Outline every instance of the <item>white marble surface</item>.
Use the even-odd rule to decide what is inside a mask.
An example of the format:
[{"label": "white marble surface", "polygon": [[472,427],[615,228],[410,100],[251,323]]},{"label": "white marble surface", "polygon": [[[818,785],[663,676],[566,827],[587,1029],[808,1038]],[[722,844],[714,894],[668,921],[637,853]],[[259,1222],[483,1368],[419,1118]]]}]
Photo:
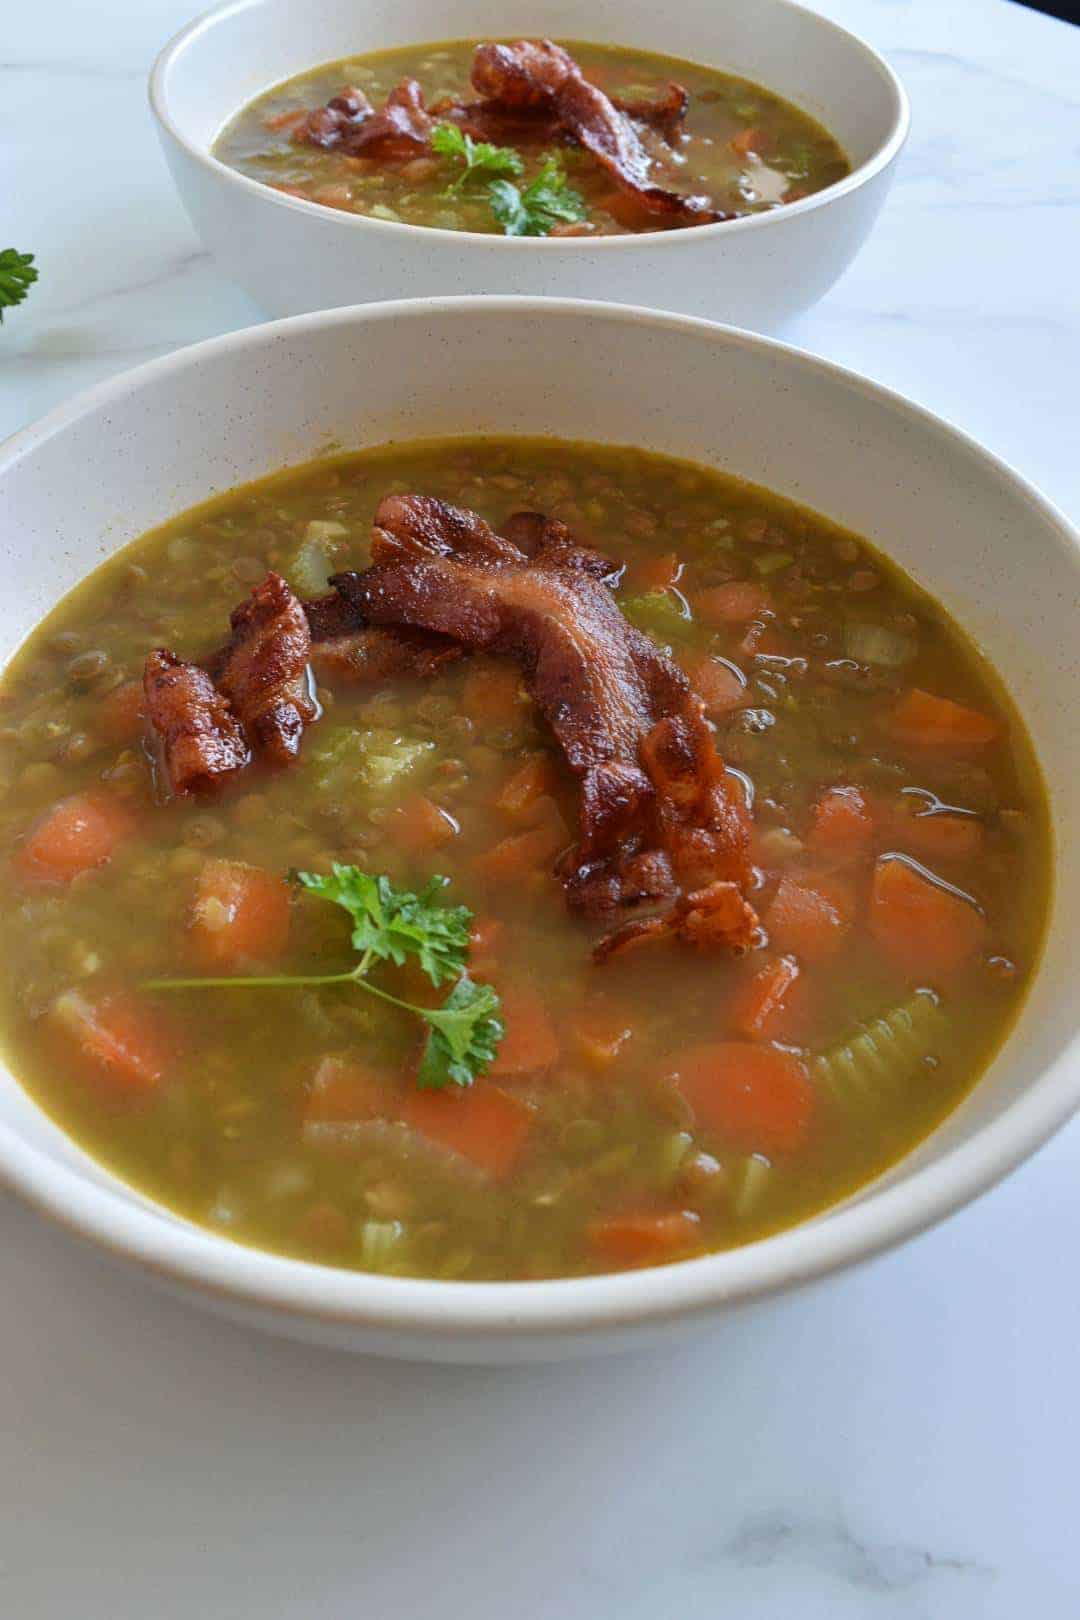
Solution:
[{"label": "white marble surface", "polygon": [[[386,1614],[401,1620],[714,1620],[1068,1620],[1080,1613],[1078,1537],[1080,1122],[1006,1184],[935,1233],[824,1290],[672,1353],[552,1369],[460,1371],[361,1362],[255,1338],[148,1295],[7,1199],[0,1202],[0,1615],[5,1620],[343,1620]],[[884,221],[848,277],[792,333],[798,342],[862,369],[960,422],[1074,511],[1080,506],[1077,387],[1080,364],[1080,33],[997,0],[830,0],[823,8],[883,48],[909,83],[915,131]],[[185,19],[190,0],[49,0],[6,9],[0,45],[0,239],[37,252],[43,281],[0,331],[0,433],[12,430],[81,387],[144,358],[258,318],[245,297],[222,280],[173,200],[145,107],[143,77],[156,46]]]}]

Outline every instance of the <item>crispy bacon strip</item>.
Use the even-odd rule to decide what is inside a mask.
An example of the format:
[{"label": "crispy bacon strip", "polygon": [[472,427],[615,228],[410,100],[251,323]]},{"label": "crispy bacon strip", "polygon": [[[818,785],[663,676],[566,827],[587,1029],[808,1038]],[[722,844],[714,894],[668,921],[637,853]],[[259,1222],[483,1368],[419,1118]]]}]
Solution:
[{"label": "crispy bacon strip", "polygon": [[157,746],[160,781],[174,795],[208,791],[248,764],[251,755],[242,728],[230,706],[203,669],[181,661],[166,649],[157,649],[148,655],[144,671],[144,690],[147,714]]},{"label": "crispy bacon strip", "polygon": [[350,633],[314,642],[312,648],[311,663],[317,677],[329,684],[360,685],[377,685],[402,676],[430,678],[463,655],[463,649],[450,639],[418,630],[367,626]]},{"label": "crispy bacon strip", "polygon": [[619,189],[629,194],[647,216],[678,224],[708,223],[732,217],[713,208],[708,198],[682,195],[655,184],[651,179],[651,161],[629,115],[617,107],[600,88],[588,81],[570,55],[553,42],[520,40],[511,44],[491,43],[477,47],[471,80],[491,108],[552,117],[560,129],[593,155],[610,174]]},{"label": "crispy bacon strip", "polygon": [[425,106],[423,92],[417,80],[407,77],[390,92],[382,109],[376,112],[362,91],[347,87],[323,107],[313,110],[294,130],[292,138],[296,143],[314,145],[350,156],[386,161],[403,161],[428,152],[434,121]]},{"label": "crispy bacon strip", "polygon": [[256,748],[274,763],[287,764],[298,755],[304,728],[318,717],[309,666],[311,636],[304,608],[282,576],[272,572],[231,615],[232,638],[212,662],[211,672],[220,691],[229,702]]},{"label": "crispy bacon strip", "polygon": [[476,515],[430,498],[410,495],[385,497],[376,514],[372,567],[362,574],[342,574],[332,581],[371,623],[413,626],[451,637],[468,648],[505,654],[516,660],[581,786],[579,842],[559,866],[570,905],[590,915],[607,915],[624,906],[661,899],[672,903],[669,931],[742,950],[750,943],[754,921],[750,906],[721,920],[704,903],[681,910],[674,904],[681,893],[723,882],[744,893],[749,880],[749,820],[742,796],[724,769],[698,700],[681,671],[625,619],[607,588],[588,570],[574,566],[559,535],[534,535],[538,542],[531,556]]}]

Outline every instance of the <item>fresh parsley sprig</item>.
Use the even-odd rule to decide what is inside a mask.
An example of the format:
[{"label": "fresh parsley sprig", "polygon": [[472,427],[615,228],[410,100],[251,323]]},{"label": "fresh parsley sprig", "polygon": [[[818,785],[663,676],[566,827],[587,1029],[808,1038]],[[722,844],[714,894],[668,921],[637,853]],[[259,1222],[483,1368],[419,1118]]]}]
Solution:
[{"label": "fresh parsley sprig", "polygon": [[34,266],[34,254],[22,254],[12,247],[0,251],[0,324],[2,324],[4,309],[16,306],[24,300],[30,287],[38,278],[38,271]]},{"label": "fresh parsley sprig", "polygon": [[581,221],[587,216],[583,198],[569,184],[564,170],[556,155],[547,155],[535,177],[524,189],[502,179],[492,181],[488,189],[489,204],[495,217],[509,236],[547,236],[556,223]]},{"label": "fresh parsley sprig", "polygon": [[472,137],[454,124],[442,123],[432,133],[431,142],[434,152],[463,166],[448,187],[448,194],[453,194],[461,190],[467,183],[497,175],[521,175],[524,167],[523,160],[515,150],[485,142],[475,142]]},{"label": "fresh parsley sprig", "polygon": [[[361,956],[354,968],[335,974],[163,978],[146,981],[143,988],[155,991],[210,988],[269,988],[351,984],[419,1018],[429,1029],[417,1076],[420,1089],[443,1089],[451,1085],[467,1087],[490,1067],[505,1031],[497,993],[489,984],[472,981],[465,968],[473,913],[465,906],[440,906],[434,898],[449,880],[434,876],[419,894],[395,888],[387,877],[371,875],[354,866],[335,863],[330,874],[296,873],[296,879],[308,893],[342,907],[353,920],[352,944]],[[440,1007],[427,1008],[402,1000],[370,982],[366,976],[373,962],[381,960],[399,966],[414,957],[435,988],[455,978],[452,990]]]}]

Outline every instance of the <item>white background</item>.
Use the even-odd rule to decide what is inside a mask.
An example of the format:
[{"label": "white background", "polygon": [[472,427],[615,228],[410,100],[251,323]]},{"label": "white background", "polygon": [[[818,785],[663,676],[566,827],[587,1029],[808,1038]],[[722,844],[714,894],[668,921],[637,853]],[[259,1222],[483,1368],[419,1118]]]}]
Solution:
[{"label": "white background", "polygon": [[[1076,1123],[1004,1186],[939,1230],[863,1271],[673,1352],[558,1368],[499,1371],[421,1368],[350,1359],[257,1338],[160,1299],[0,1196],[0,1620],[375,1620],[714,1620],[1070,1620],[1080,1612],[1077,1462],[1080,1446],[1080,1126]],[[1075,512],[1080,502],[1080,33],[999,0],[830,0],[823,8],[886,52],[913,94],[914,133],[886,214],[853,270],[790,334],[803,345],[861,369],[961,423]],[[187,18],[189,0],[8,1],[0,34],[0,243],[37,252],[43,281],[0,331],[0,432],[11,430],[91,381],[183,343],[249,323],[258,312],[220,277],[174,201],[145,108],[144,75],[156,47]]]}]

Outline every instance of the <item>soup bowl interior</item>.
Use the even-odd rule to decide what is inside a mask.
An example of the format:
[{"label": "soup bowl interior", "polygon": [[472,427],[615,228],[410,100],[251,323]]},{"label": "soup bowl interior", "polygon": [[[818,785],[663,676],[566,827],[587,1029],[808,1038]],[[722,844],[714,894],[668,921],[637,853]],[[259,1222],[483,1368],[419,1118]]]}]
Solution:
[{"label": "soup bowl interior", "polygon": [[[904,89],[883,60],[859,39],[789,0],[695,0],[666,14],[642,0],[592,0],[584,7],[561,0],[463,0],[450,21],[435,0],[369,0],[361,8],[342,0],[236,0],[189,26],[163,50],[151,77],[151,101],[175,178],[195,224],[228,269],[274,315],[373,297],[484,291],[575,295],[643,301],[760,327],[812,302],[840,274],[871,226],[907,131],[908,109]],[[248,101],[280,82],[327,61],[386,48],[455,38],[500,38],[522,36],[588,40],[683,57],[759,82],[818,120],[838,139],[852,163],[852,174],[813,196],[779,210],[728,224],[635,236],[525,240],[403,225],[325,208],[277,192],[228,168],[210,154],[215,138]],[[677,271],[667,256],[675,248],[682,258]],[[774,239],[779,228],[793,239],[782,245]]]},{"label": "soup bowl interior", "polygon": [[0,654],[6,659],[43,614],[106,555],[155,524],[228,487],[329,452],[425,436],[494,432],[606,441],[681,456],[762,484],[865,535],[943,603],[973,637],[1008,686],[1027,723],[1047,782],[1057,847],[1056,892],[1044,956],[1018,1025],[973,1093],[918,1150],[852,1200],[795,1229],[734,1251],[649,1271],[560,1282],[461,1284],[382,1278],[273,1257],[195,1228],[119,1183],[58,1130],[5,1070],[0,1075],[0,1173],[42,1208],[172,1285],[280,1331],[384,1353],[464,1359],[510,1359],[609,1348],[819,1277],[925,1227],[999,1179],[1065,1119],[1080,1098],[1073,985],[1080,859],[1066,832],[1077,820],[1080,671],[1074,631],[1080,575],[1076,532],[1018,477],[953,429],[856,376],[768,340],[683,318],[574,302],[454,299],[333,311],[217,338],[107,384],[19,436],[0,454],[0,546],[6,577],[19,583],[0,600]]}]

